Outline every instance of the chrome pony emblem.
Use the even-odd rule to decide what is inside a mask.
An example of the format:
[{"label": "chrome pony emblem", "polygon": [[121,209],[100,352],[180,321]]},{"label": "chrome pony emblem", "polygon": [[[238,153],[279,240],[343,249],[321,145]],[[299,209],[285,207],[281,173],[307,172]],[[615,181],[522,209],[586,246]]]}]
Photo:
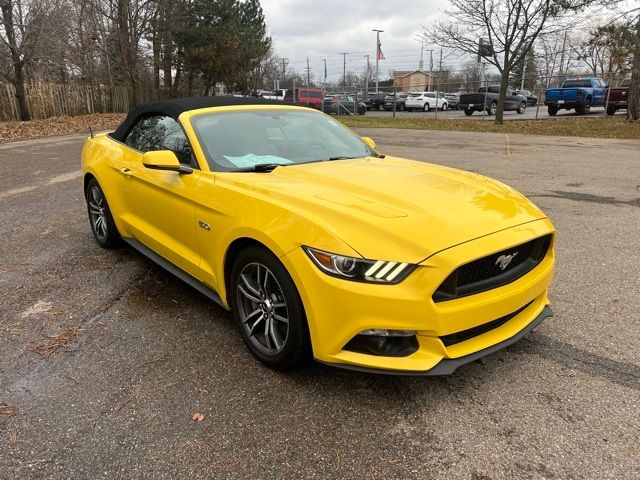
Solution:
[{"label": "chrome pony emblem", "polygon": [[518,252],[516,252],[510,255],[502,255],[498,257],[495,263],[500,269],[504,271],[509,265],[513,259],[514,258],[518,255]]}]

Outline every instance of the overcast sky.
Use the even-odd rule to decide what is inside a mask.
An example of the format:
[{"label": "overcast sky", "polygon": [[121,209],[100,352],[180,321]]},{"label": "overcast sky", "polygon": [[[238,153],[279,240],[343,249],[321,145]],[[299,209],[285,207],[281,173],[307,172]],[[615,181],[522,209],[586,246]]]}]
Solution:
[{"label": "overcast sky", "polygon": [[[421,25],[430,25],[446,6],[446,0],[393,0],[382,2],[367,0],[261,0],[268,29],[274,40],[276,55],[288,58],[290,63],[301,73],[305,70],[307,56],[310,62],[313,78],[321,81],[323,74],[322,58],[327,58],[328,81],[337,81],[342,75],[342,52],[347,52],[347,70],[362,71],[366,62],[364,55],[371,54],[370,60],[374,64],[376,42],[374,28],[384,30],[381,36],[382,50],[386,59],[380,62],[380,78],[387,78],[389,70],[408,70],[417,68],[420,54],[420,42],[416,38],[422,31]],[[429,69],[429,52],[425,52],[425,69]],[[443,63],[460,64],[460,60],[449,58]],[[435,66],[439,59],[439,50],[433,52]]]}]

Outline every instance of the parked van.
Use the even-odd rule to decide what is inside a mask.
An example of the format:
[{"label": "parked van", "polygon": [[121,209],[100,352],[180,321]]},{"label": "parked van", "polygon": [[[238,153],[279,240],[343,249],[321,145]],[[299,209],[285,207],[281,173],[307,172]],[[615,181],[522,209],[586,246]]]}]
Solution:
[{"label": "parked van", "polygon": [[[295,102],[313,108],[320,110],[322,107],[322,90],[319,88],[296,88],[295,97]],[[283,101],[288,102],[294,102],[293,89],[288,89],[284,97]]]}]

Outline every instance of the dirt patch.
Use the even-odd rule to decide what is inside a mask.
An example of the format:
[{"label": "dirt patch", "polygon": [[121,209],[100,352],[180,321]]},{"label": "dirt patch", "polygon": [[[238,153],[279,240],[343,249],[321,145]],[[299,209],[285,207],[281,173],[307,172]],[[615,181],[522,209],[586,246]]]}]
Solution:
[{"label": "dirt patch", "polygon": [[28,140],[37,138],[85,133],[89,135],[89,125],[95,132],[115,129],[122,121],[125,117],[125,113],[111,113],[109,114],[95,114],[70,117],[55,117],[43,120],[35,120],[27,122],[0,122],[0,144],[5,143],[23,140]]},{"label": "dirt patch", "polygon": [[81,328],[78,324],[73,326],[69,326],[52,336],[46,337],[50,340],[46,343],[40,344],[34,347],[34,350],[44,358],[49,358],[67,347],[77,339],[78,334]]}]

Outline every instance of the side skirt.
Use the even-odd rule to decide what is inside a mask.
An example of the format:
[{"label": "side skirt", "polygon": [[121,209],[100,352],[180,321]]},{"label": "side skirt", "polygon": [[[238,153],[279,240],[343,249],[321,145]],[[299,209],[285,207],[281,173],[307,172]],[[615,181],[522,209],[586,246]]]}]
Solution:
[{"label": "side skirt", "polygon": [[139,252],[157,264],[207,297],[228,311],[228,307],[225,306],[217,292],[205,285],[197,279],[164,258],[139,241],[132,238],[122,237],[122,240]]}]

